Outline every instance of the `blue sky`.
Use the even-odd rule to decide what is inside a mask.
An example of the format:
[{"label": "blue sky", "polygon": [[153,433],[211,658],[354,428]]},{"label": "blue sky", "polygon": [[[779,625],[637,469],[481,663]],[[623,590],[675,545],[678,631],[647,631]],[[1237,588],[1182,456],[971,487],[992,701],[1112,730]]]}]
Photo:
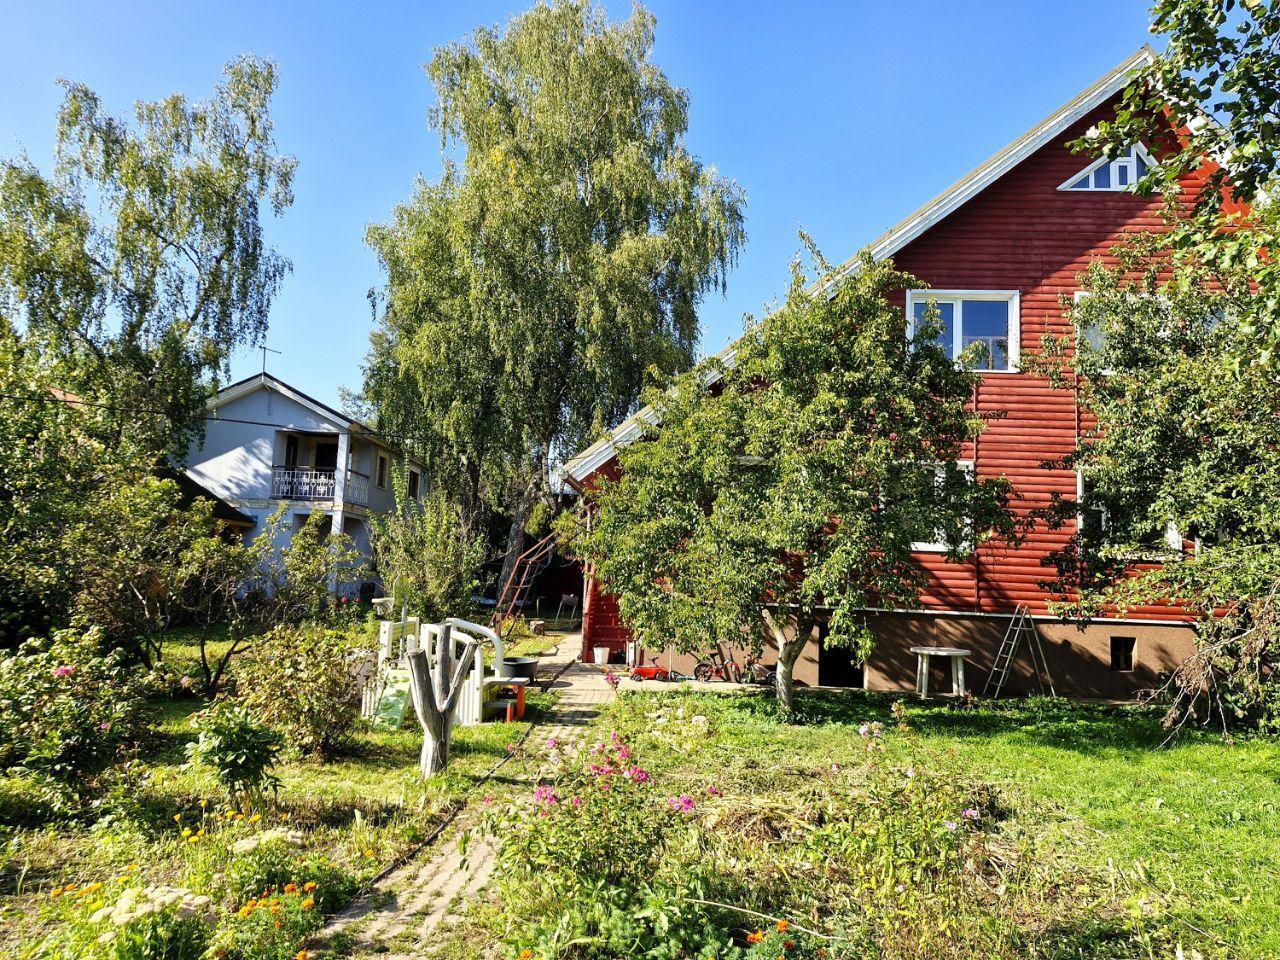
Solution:
[{"label": "blue sky", "polygon": [[[1147,0],[984,0],[731,3],[718,0],[650,0],[658,21],[655,60],[691,96],[690,147],[700,158],[741,183],[747,194],[747,244],[724,297],[713,295],[703,306],[703,352],[714,352],[740,332],[743,313],[756,312],[784,290],[799,228],[810,232],[831,260],[842,260],[1050,112],[1147,41]],[[480,25],[502,23],[529,2],[278,3],[225,0],[216,4],[3,0],[6,56],[0,58],[0,155],[25,151],[44,169],[50,165],[60,76],[88,83],[114,112],[177,90],[200,98],[217,82],[223,62],[243,51],[276,59],[283,79],[274,107],[279,147],[300,159],[293,207],[266,228],[271,243],[295,264],[272,311],[269,369],[320,400],[336,403],[339,385],[358,389],[371,318],[365,293],[381,281],[376,262],[363,241],[364,228],[409,195],[415,177],[439,174],[439,143],[425,123],[433,95],[422,68],[432,50]],[[231,373],[238,378],[259,369],[260,353],[236,356]],[[615,1],[606,7],[615,18],[625,15],[630,5]]]}]

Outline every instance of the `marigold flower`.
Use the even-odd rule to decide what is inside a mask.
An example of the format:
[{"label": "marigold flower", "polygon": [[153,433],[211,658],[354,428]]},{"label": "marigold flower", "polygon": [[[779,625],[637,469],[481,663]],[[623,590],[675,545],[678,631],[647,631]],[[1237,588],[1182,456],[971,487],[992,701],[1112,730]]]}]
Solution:
[{"label": "marigold flower", "polygon": [[528,949],[525,949],[520,952],[518,956],[518,960],[532,960],[534,955],[532,950]]},{"label": "marigold flower", "polygon": [[303,884],[302,891],[309,893],[315,891],[318,887],[317,883],[313,881],[309,881]]},{"label": "marigold flower", "polygon": [[289,894],[296,893],[298,890],[296,883],[289,883],[284,886],[284,892]]},{"label": "marigold flower", "polygon": [[296,960],[309,960],[310,955],[307,950],[303,949],[298,952],[296,956]]},{"label": "marigold flower", "polygon": [[786,940],[783,944],[784,951],[792,949],[795,945],[794,941],[790,940]]},{"label": "marigold flower", "polygon": [[790,922],[785,919],[777,920],[776,926],[777,932],[786,932],[790,927]]},{"label": "marigold flower", "polygon": [[301,909],[305,910],[309,910],[313,908],[315,904],[315,902],[313,898],[308,897],[302,901],[300,905]]},{"label": "marigold flower", "polygon": [[746,939],[749,944],[755,944],[761,942],[764,938],[764,934],[762,930],[757,930],[748,934]]}]

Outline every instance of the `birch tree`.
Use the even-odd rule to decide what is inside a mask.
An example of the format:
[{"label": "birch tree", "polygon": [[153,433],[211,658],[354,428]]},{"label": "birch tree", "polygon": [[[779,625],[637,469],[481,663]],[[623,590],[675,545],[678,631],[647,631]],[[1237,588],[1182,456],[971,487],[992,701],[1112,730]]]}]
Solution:
[{"label": "birch tree", "polygon": [[472,524],[493,508],[509,518],[504,583],[539,503],[546,503],[554,461],[630,413],[651,368],[668,373],[689,368],[698,336],[697,305],[709,291],[721,287],[744,239],[740,188],[694,158],[685,145],[689,99],[652,60],[655,18],[638,5],[624,22],[610,23],[600,8],[585,0],[539,4],[500,29],[485,28],[436,51],[426,70],[438,96],[431,117],[446,162],[439,181],[418,183],[413,197],[367,235],[388,276],[366,372],[365,399],[377,408],[381,428],[413,437],[435,480],[459,500]]}]

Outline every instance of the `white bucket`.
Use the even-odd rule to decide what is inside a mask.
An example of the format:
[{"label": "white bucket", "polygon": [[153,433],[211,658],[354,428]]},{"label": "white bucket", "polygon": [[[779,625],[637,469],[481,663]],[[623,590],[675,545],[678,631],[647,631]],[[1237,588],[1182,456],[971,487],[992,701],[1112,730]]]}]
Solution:
[{"label": "white bucket", "polygon": [[593,648],[595,665],[608,665],[610,653],[610,648],[606,646],[597,646]]}]

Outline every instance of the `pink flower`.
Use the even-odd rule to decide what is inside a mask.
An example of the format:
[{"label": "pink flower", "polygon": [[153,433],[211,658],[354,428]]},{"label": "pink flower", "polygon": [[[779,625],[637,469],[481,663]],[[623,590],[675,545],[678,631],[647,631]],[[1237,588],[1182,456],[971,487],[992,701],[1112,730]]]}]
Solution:
[{"label": "pink flower", "polygon": [[865,738],[870,735],[870,724],[864,723],[860,725],[858,731],[859,735]]},{"label": "pink flower", "polygon": [[643,784],[649,782],[651,778],[649,774],[637,765],[632,765],[627,771],[627,775],[631,780],[637,784]]},{"label": "pink flower", "polygon": [[104,722],[100,724],[99,729],[103,731],[109,731],[112,725],[108,722]]},{"label": "pink flower", "polygon": [[620,678],[616,673],[608,672],[605,676],[605,681],[615,692],[620,683]]},{"label": "pink flower", "polygon": [[547,739],[546,745],[549,750],[555,750],[559,743],[558,739],[555,737],[551,737]]},{"label": "pink flower", "polygon": [[571,799],[571,804],[573,808],[578,809],[582,804],[582,798],[576,796]]},{"label": "pink flower", "polygon": [[974,808],[968,808],[962,812],[962,817],[967,820],[971,821],[975,821],[979,819],[980,815],[978,810]]},{"label": "pink flower", "polygon": [[179,681],[179,686],[183,689],[190,689],[193,683],[192,679],[188,676],[183,676]]},{"label": "pink flower", "polygon": [[551,786],[545,784],[541,784],[534,790],[534,797],[535,801],[549,806],[560,803],[560,799]]},{"label": "pink flower", "polygon": [[68,665],[64,665],[58,667],[53,670],[53,676],[59,678],[67,677],[73,675],[76,671],[76,667]]},{"label": "pink flower", "polygon": [[516,749],[516,743],[508,743],[505,748],[506,752],[509,754],[515,753]]},{"label": "pink flower", "polygon": [[722,791],[717,787],[713,785],[708,787],[707,792],[709,796],[716,797],[722,796]]},{"label": "pink flower", "polygon": [[492,805],[495,801],[494,795],[486,795],[483,799],[483,803],[487,806]]},{"label": "pink flower", "polygon": [[668,801],[673,811],[684,813],[692,813],[696,805],[692,798],[687,795],[683,794],[678,797],[672,797]]},{"label": "pink flower", "polygon": [[624,761],[631,758],[631,754],[629,750],[624,744],[619,746],[616,751],[616,755],[619,760]]},{"label": "pink flower", "polygon": [[951,832],[955,832],[959,825],[957,822],[951,821],[944,822],[944,826],[947,830]]}]

